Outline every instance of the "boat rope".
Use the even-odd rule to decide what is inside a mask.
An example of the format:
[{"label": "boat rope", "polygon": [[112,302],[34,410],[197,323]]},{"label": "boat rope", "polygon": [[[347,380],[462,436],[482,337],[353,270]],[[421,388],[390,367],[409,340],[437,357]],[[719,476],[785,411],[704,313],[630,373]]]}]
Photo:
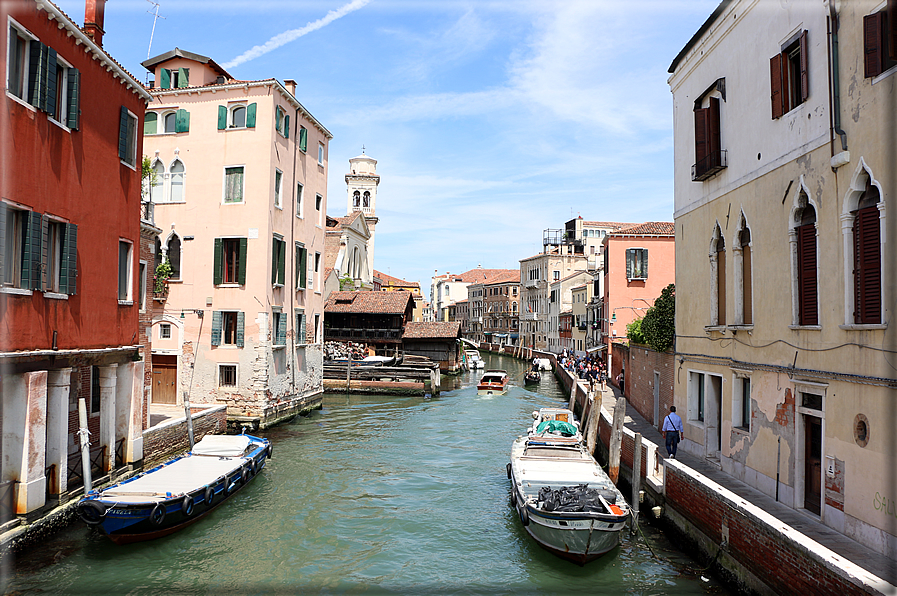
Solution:
[{"label": "boat rope", "polygon": [[90,434],[91,435],[90,431],[86,428],[82,428],[78,430],[76,434],[78,435],[79,439],[83,436],[86,440],[88,445],[90,443],[89,438]]},{"label": "boat rope", "polygon": [[648,548],[654,558],[660,561],[660,557],[656,554],[653,548],[647,538],[644,534],[641,527],[637,522],[637,518],[630,507],[630,515],[632,518],[632,522],[635,526]]}]

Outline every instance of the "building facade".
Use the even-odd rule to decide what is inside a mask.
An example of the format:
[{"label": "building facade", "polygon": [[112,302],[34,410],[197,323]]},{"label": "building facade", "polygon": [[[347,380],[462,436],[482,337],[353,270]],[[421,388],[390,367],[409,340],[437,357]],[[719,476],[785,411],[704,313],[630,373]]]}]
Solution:
[{"label": "building facade", "polygon": [[897,101],[897,6],[894,2],[770,3],[724,1],[672,62],[669,81],[674,99],[675,193],[677,293],[676,320],[678,364],[674,399],[685,421],[685,450],[719,463],[724,471],[877,551],[897,558],[893,452],[895,376],[892,360],[895,347],[889,327],[895,306],[894,198],[897,179],[894,126]]},{"label": "building facade", "polygon": [[229,416],[249,417],[264,427],[312,405],[322,395],[322,342],[327,168],[327,147],[332,135],[295,98],[295,81],[236,81],[209,57],[175,49],[142,63],[154,76],[144,132],[145,148],[155,174],[150,191],[157,222],[164,222],[155,268],[168,264],[167,295],[163,297],[164,311],[153,321],[154,357],[169,381],[153,385],[153,403],[180,403],[188,392],[195,403],[226,403]]},{"label": "building facade", "polygon": [[18,515],[31,519],[82,487],[78,411],[80,399],[86,406],[94,475],[102,476],[143,459],[142,433],[147,421],[138,315],[147,309],[145,268],[141,266],[141,169],[143,113],[150,97],[141,84],[102,48],[104,2],[87,2],[84,30],[49,2],[14,0],[0,4],[3,27],[0,39],[7,52],[2,68],[6,91],[0,117],[0,146],[2,150],[0,189],[0,372],[2,404],[2,461],[0,471],[0,522]]},{"label": "building facade", "polygon": [[337,218],[327,216],[325,230],[325,255],[324,260],[325,270],[333,269],[339,281],[341,290],[349,290],[353,289],[369,291],[373,289],[373,275],[369,267],[368,251],[370,247],[371,233],[364,215],[360,212],[352,212],[346,216]]},{"label": "building facade", "polygon": [[549,284],[548,313],[548,331],[547,336],[548,350],[557,353],[566,348],[569,354],[574,349],[572,341],[573,288],[591,280],[593,274],[582,269]]},{"label": "building facade", "polygon": [[495,276],[482,286],[483,294],[483,320],[482,327],[485,341],[502,345],[519,345],[519,321],[520,279],[518,270],[509,270]]}]

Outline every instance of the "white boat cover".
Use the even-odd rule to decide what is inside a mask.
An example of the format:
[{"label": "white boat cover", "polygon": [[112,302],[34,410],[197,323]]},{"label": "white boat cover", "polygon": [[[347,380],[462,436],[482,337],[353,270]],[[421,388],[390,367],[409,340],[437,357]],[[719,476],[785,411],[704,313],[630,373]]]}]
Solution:
[{"label": "white boat cover", "polygon": [[115,501],[125,503],[134,503],[158,501],[166,498],[185,494],[212,483],[222,476],[239,468],[244,462],[243,458],[232,459],[228,458],[198,457],[188,455],[157,470],[120,485],[101,491],[100,498],[105,501]]},{"label": "white boat cover", "polygon": [[193,455],[205,455],[227,457],[238,457],[243,455],[250,442],[250,438],[244,435],[206,435],[203,439],[196,443],[192,451]]}]

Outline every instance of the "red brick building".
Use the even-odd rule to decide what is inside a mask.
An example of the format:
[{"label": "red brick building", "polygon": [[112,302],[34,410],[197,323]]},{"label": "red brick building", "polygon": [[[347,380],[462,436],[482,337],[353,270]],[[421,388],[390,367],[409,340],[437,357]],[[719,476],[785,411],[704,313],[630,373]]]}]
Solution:
[{"label": "red brick building", "polygon": [[102,49],[104,0],[87,0],[84,29],[78,26],[52,3],[39,0],[7,0],[0,4],[3,27],[0,39],[8,54],[2,65],[6,91],[0,117],[0,168],[0,369],[2,380],[2,464],[0,468],[0,514],[5,522],[12,514],[32,516],[82,484],[77,436],[78,398],[86,400],[95,473],[106,474],[117,467],[143,459],[142,434],[145,425],[144,374],[139,352],[138,315],[146,306],[146,266],[140,262],[142,125],[146,102],[151,98],[141,84]]}]

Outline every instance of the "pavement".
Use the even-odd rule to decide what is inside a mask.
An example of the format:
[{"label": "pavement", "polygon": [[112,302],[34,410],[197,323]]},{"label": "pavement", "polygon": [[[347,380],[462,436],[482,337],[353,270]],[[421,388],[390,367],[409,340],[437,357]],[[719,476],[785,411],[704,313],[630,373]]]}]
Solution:
[{"label": "pavement", "polygon": [[150,403],[150,415],[149,426],[151,428],[169,420],[185,418],[185,412],[184,407],[177,405],[162,404]]},{"label": "pavement", "polygon": [[[719,466],[704,458],[685,453],[680,446],[675,459],[760,508],[786,525],[862,568],[893,585],[897,585],[897,561],[867,547],[823,524],[817,517],[803,510],[796,510],[753,488],[741,481],[721,471]],[[667,459],[664,439],[660,431],[648,422],[628,402],[624,425],[633,432],[641,433],[642,437],[658,445],[658,458]],[[603,395],[602,407],[609,411],[612,419],[616,400],[622,395],[616,387],[608,386]]]}]

